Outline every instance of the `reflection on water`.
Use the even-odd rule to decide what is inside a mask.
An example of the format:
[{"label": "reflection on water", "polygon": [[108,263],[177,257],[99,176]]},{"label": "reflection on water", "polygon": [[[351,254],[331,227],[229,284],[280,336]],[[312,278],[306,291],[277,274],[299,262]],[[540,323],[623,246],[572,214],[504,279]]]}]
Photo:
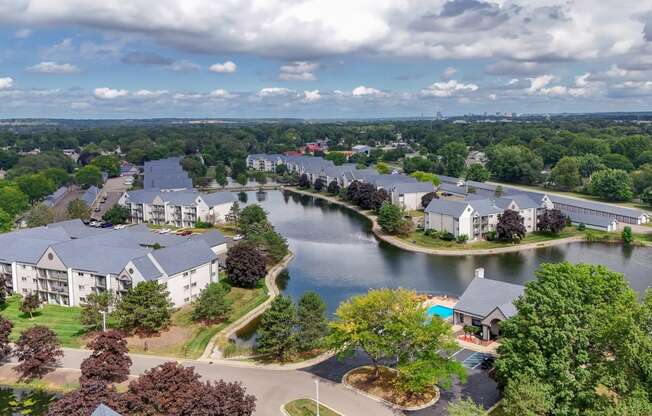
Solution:
[{"label": "reflection on water", "polygon": [[[277,230],[287,238],[295,257],[288,267],[289,279],[284,279],[282,291],[297,300],[305,291],[314,290],[323,297],[332,313],[341,301],[371,288],[398,287],[410,288],[420,292],[443,292],[454,295],[461,294],[473,277],[474,268],[484,267],[486,278],[522,284],[534,278],[534,270],[542,263],[566,261],[603,264],[614,270],[625,273],[633,288],[641,293],[652,284],[652,249],[593,243],[576,243],[496,255],[470,256],[435,256],[401,250],[387,243],[378,241],[371,232],[370,221],[350,210],[324,200],[288,192],[270,191],[261,203]],[[248,194],[248,201],[257,201],[253,191]]]}]

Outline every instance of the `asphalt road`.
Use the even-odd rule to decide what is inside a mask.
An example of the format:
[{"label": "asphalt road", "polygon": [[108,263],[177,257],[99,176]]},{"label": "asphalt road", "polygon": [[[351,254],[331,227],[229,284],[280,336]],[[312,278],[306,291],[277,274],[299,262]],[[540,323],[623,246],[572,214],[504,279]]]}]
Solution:
[{"label": "asphalt road", "polygon": [[[401,414],[377,402],[348,390],[337,381],[319,376],[319,372],[313,369],[301,370],[276,370],[253,368],[242,368],[234,366],[187,360],[180,362],[186,366],[193,367],[203,378],[212,380],[221,379],[228,381],[240,381],[246,387],[247,391],[257,397],[256,416],[277,416],[281,414],[280,408],[283,404],[295,399],[305,397],[315,397],[315,380],[319,380],[320,401],[347,416],[367,415],[380,416],[386,416]],[[131,355],[133,363],[131,370],[132,374],[139,374],[151,368],[170,360],[139,355]],[[62,360],[62,367],[78,369],[83,359],[89,354],[85,351],[73,349],[64,349],[65,354]],[[321,363],[317,367],[326,368],[329,364]],[[336,366],[338,360],[333,359]]]}]

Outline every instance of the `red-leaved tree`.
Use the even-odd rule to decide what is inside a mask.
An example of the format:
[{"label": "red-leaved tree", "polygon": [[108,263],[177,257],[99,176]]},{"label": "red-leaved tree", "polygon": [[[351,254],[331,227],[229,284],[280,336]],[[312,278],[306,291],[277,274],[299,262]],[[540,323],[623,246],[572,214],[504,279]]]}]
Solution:
[{"label": "red-leaved tree", "polygon": [[5,318],[0,315],[0,362],[4,361],[8,358],[11,353],[10,339],[10,335],[13,328],[12,322]]},{"label": "red-leaved tree", "polygon": [[63,352],[60,347],[60,343],[55,333],[45,326],[36,326],[23,331],[15,345],[14,354],[19,363],[14,369],[20,374],[21,379],[28,379],[39,378],[53,370]]},{"label": "red-leaved tree", "polygon": [[80,367],[82,374],[79,381],[83,384],[92,381],[100,381],[109,383],[116,382],[121,382],[127,380],[132,361],[128,355],[128,348],[126,340],[122,333],[111,329],[110,331],[101,333],[92,340],[87,346],[93,351],[91,355],[82,362]]},{"label": "red-leaved tree", "polygon": [[129,409],[126,402],[121,394],[117,393],[115,389],[103,382],[91,381],[80,386],[80,388],[64,395],[60,399],[53,402],[49,407],[47,416],[90,416],[99,404],[103,404],[120,414],[125,415],[129,414]]}]

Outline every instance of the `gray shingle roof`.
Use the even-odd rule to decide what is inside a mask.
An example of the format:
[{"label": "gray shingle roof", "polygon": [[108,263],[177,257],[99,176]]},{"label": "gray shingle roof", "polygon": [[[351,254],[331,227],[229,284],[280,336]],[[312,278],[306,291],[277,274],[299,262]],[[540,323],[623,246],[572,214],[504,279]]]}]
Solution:
[{"label": "gray shingle roof", "polygon": [[523,294],[524,286],[499,281],[485,278],[476,277],[471,282],[466,289],[453,309],[481,317],[485,317],[496,308],[500,308],[504,315],[508,318],[514,315],[517,312],[513,305],[513,301]]},{"label": "gray shingle roof", "polygon": [[436,189],[433,184],[429,182],[402,182],[394,185],[393,188],[395,191],[401,194],[412,193],[425,193],[432,192]]},{"label": "gray shingle roof", "polygon": [[107,406],[103,404],[100,404],[93,412],[90,416],[122,416]]},{"label": "gray shingle roof", "polygon": [[192,240],[172,247],[154,250],[151,254],[155,260],[163,269],[168,276],[174,275],[189,269],[194,268],[217,259],[216,255],[212,251],[204,241]]},{"label": "gray shingle roof", "polygon": [[438,191],[445,192],[453,194],[462,195],[466,195],[467,191],[466,187],[463,186],[459,187],[455,184],[446,182],[442,182],[438,187]]},{"label": "gray shingle roof", "polygon": [[86,190],[83,195],[79,199],[86,203],[86,205],[90,207],[97,198],[100,193],[100,191],[97,187],[93,186],[92,186]]},{"label": "gray shingle roof", "polygon": [[201,197],[206,203],[209,207],[234,202],[237,200],[235,194],[228,192],[217,192],[213,193],[209,193],[201,194]]},{"label": "gray shingle roof", "polygon": [[486,216],[494,214],[499,214],[503,212],[503,209],[496,206],[493,199],[489,198],[485,198],[479,199],[468,200],[473,209],[481,216]]},{"label": "gray shingle roof", "polygon": [[457,217],[461,216],[469,205],[469,203],[465,201],[464,202],[458,201],[449,200],[441,199],[433,199],[428,205],[425,209],[425,212],[437,213],[452,216]]},{"label": "gray shingle roof", "polygon": [[190,237],[191,240],[202,240],[206,242],[210,248],[215,247],[226,243],[225,236],[221,233],[215,230],[212,230],[205,233],[195,234]]},{"label": "gray shingle roof", "polygon": [[586,225],[592,226],[596,226],[601,227],[606,229],[609,226],[616,220],[608,217],[591,215],[578,213],[570,211],[561,210],[562,213],[570,218],[572,222],[578,224],[582,223]]},{"label": "gray shingle roof", "polygon": [[73,219],[50,224],[46,227],[51,228],[61,228],[67,233],[70,238],[75,239],[87,237],[100,234],[104,234],[110,232],[110,230],[106,229],[90,227],[86,226],[80,219]]},{"label": "gray shingle roof", "polygon": [[144,169],[143,189],[187,189],[192,188],[192,182],[188,175],[181,166],[181,157],[173,157],[169,158],[145,162]]},{"label": "gray shingle roof", "polygon": [[549,195],[549,197],[553,203],[558,204],[556,203],[570,205],[582,208],[594,210],[627,217],[637,218],[648,214],[641,210],[631,208],[627,208],[609,204],[589,201],[555,195]]},{"label": "gray shingle roof", "polygon": [[132,262],[141,274],[145,280],[155,280],[161,277],[162,273],[156,266],[152,261],[148,255],[132,259]]}]

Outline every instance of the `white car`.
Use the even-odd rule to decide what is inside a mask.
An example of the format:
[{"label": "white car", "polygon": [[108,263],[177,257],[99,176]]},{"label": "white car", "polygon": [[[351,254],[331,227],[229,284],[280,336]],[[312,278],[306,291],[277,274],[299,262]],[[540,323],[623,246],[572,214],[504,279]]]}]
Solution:
[{"label": "white car", "polygon": [[99,227],[101,224],[101,222],[94,220],[93,220],[89,222],[89,226],[94,227]]},{"label": "white car", "polygon": [[127,227],[127,225],[125,224],[119,224],[114,226],[114,229],[123,229]]},{"label": "white car", "polygon": [[244,236],[240,234],[238,234],[233,237],[234,242],[235,241],[239,241],[245,238],[244,237]]}]

